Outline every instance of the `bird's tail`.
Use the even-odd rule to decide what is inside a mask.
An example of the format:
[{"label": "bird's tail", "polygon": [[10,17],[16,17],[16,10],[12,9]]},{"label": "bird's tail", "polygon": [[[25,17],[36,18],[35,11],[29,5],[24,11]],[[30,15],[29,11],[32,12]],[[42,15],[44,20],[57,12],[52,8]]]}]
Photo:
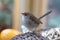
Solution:
[{"label": "bird's tail", "polygon": [[39,20],[48,15],[53,11],[51,9],[50,11],[43,15],[44,16],[39,17],[39,19],[37,20]]}]

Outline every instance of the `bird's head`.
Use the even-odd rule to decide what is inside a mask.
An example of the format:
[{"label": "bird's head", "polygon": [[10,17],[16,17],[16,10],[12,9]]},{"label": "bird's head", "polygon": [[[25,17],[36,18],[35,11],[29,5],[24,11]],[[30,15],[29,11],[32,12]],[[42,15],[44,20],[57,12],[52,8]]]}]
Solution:
[{"label": "bird's head", "polygon": [[25,13],[21,13],[23,14],[21,15],[28,16],[31,14],[26,12]]}]

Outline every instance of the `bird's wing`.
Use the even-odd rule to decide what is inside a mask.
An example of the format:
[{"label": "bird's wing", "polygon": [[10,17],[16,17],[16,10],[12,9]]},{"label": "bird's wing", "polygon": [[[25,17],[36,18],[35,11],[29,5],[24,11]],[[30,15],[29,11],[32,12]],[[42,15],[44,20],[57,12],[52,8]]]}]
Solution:
[{"label": "bird's wing", "polygon": [[31,15],[30,18],[31,20],[38,24],[39,24],[40,21],[33,15]]}]

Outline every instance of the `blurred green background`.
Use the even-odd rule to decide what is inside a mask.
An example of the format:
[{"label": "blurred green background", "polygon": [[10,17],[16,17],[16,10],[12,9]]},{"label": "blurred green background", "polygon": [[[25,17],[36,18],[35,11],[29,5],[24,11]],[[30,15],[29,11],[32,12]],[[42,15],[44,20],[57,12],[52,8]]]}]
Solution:
[{"label": "blurred green background", "polygon": [[0,29],[1,31],[3,27],[3,29],[8,28],[12,28],[12,18],[13,8],[14,4],[13,6],[14,3],[13,0],[0,0],[0,26],[1,24],[0,28],[1,27]]}]

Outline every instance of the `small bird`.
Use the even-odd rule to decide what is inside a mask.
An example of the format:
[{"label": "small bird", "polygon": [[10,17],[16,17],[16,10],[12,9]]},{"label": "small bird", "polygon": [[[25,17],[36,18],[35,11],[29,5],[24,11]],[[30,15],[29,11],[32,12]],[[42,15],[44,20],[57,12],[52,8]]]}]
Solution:
[{"label": "small bird", "polygon": [[33,14],[25,12],[26,13],[22,13],[23,17],[24,15],[22,22],[22,24],[28,28],[28,29],[32,30],[38,26],[40,25],[38,24],[43,24],[40,20],[44,17],[48,15],[53,11],[51,10],[42,16],[38,18],[36,18]]}]

